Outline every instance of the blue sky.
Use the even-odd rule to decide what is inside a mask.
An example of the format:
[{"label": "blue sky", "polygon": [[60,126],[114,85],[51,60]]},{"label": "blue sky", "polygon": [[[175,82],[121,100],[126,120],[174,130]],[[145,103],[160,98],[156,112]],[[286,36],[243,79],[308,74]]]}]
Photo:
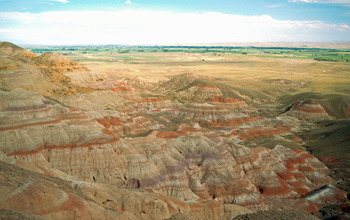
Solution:
[{"label": "blue sky", "polygon": [[316,42],[339,41],[350,41],[350,0],[238,0],[151,0],[101,0],[97,1],[85,0],[0,0],[0,41],[9,41],[21,44],[27,43],[35,44],[148,44],[203,43],[252,42]]}]

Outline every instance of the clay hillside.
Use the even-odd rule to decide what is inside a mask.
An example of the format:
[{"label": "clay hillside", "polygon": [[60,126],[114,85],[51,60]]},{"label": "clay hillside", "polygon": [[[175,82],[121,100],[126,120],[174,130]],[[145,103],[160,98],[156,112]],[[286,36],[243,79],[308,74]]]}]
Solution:
[{"label": "clay hillside", "polygon": [[[327,166],[332,165],[339,169],[348,167],[347,149],[349,142],[348,110],[350,106],[346,100],[338,107],[331,104],[330,99],[312,94],[281,96],[273,100],[280,104],[273,114],[259,107],[272,99],[273,93],[263,93],[229,87],[218,82],[215,78],[189,73],[168,76],[157,82],[137,77],[127,80],[117,75],[103,75],[65,57],[51,52],[38,55],[10,43],[2,42],[0,46],[0,218],[7,219],[219,219],[259,219],[259,215],[268,218],[285,214],[291,218],[313,219],[338,216],[349,217],[348,187]],[[335,146],[342,150],[342,155],[323,154],[316,141],[330,141],[334,139],[344,141]],[[305,130],[306,126],[310,126],[320,123],[321,128]],[[343,120],[330,124],[329,120],[339,119]]]}]

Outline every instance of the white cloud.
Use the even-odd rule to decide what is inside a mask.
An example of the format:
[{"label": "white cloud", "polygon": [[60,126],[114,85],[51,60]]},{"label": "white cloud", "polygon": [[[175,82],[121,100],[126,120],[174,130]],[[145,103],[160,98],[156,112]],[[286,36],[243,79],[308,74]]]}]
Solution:
[{"label": "white cloud", "polygon": [[29,24],[33,22],[37,19],[39,15],[37,14],[30,13],[26,12],[25,13],[19,12],[0,12],[0,24],[2,23],[6,23],[25,24]]},{"label": "white cloud", "polygon": [[129,0],[126,0],[125,3],[126,4],[131,4],[133,3]]},{"label": "white cloud", "polygon": [[69,1],[67,0],[50,0],[52,1],[64,3],[69,3]]},{"label": "white cloud", "polygon": [[24,43],[51,44],[158,44],[191,43],[239,42],[256,42],[311,41],[349,41],[350,29],[349,25],[328,24],[321,21],[305,21],[277,20],[268,15],[256,16],[247,16],[226,14],[213,12],[201,13],[180,13],[165,11],[131,10],[123,10],[119,11],[56,11],[36,13],[0,12],[0,41],[3,40]]},{"label": "white cloud", "polygon": [[0,33],[15,33],[16,31],[12,29],[0,28]]}]

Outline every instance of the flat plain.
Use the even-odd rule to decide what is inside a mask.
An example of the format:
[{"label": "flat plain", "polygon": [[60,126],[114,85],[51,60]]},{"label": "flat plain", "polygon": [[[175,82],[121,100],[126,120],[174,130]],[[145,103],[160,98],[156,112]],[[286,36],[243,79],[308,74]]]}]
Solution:
[{"label": "flat plain", "polygon": [[[96,49],[79,47],[67,48],[45,49],[48,51],[60,53],[100,74],[114,74],[119,77],[133,78],[139,76],[149,79],[155,80],[165,77],[186,73],[192,73],[216,78],[220,82],[228,85],[254,89],[279,89],[283,90],[293,88],[295,93],[304,92],[335,93],[349,95],[350,81],[349,65],[350,59],[350,50],[321,49],[277,48],[250,48],[232,49],[224,47],[214,48],[209,47],[189,48],[148,48],[128,47],[119,49],[100,47]],[[289,86],[294,83],[302,85],[301,87]],[[37,48],[33,52],[42,52],[45,50]],[[321,58],[326,61],[316,61]]]}]

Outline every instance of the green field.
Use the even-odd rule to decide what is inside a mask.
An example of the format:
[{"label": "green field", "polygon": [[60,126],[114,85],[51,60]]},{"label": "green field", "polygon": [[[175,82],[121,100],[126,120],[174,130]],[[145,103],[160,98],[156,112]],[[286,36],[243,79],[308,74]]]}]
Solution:
[{"label": "green field", "polygon": [[[219,46],[215,47],[205,46],[128,46],[62,46],[58,47],[41,47],[27,48],[38,54],[49,52],[53,52],[69,56],[74,60],[82,59],[86,58],[88,54],[99,57],[109,54],[111,58],[128,60],[137,59],[139,58],[135,57],[126,56],[126,54],[135,53],[208,53],[216,56],[220,56],[224,54],[238,54],[252,56],[271,58],[283,58],[306,59],[313,59],[319,61],[344,62],[350,62],[350,49],[333,49],[311,48],[268,47],[223,47]],[[149,59],[153,59],[156,57],[148,56]],[[143,55],[142,58],[146,58]]]}]

